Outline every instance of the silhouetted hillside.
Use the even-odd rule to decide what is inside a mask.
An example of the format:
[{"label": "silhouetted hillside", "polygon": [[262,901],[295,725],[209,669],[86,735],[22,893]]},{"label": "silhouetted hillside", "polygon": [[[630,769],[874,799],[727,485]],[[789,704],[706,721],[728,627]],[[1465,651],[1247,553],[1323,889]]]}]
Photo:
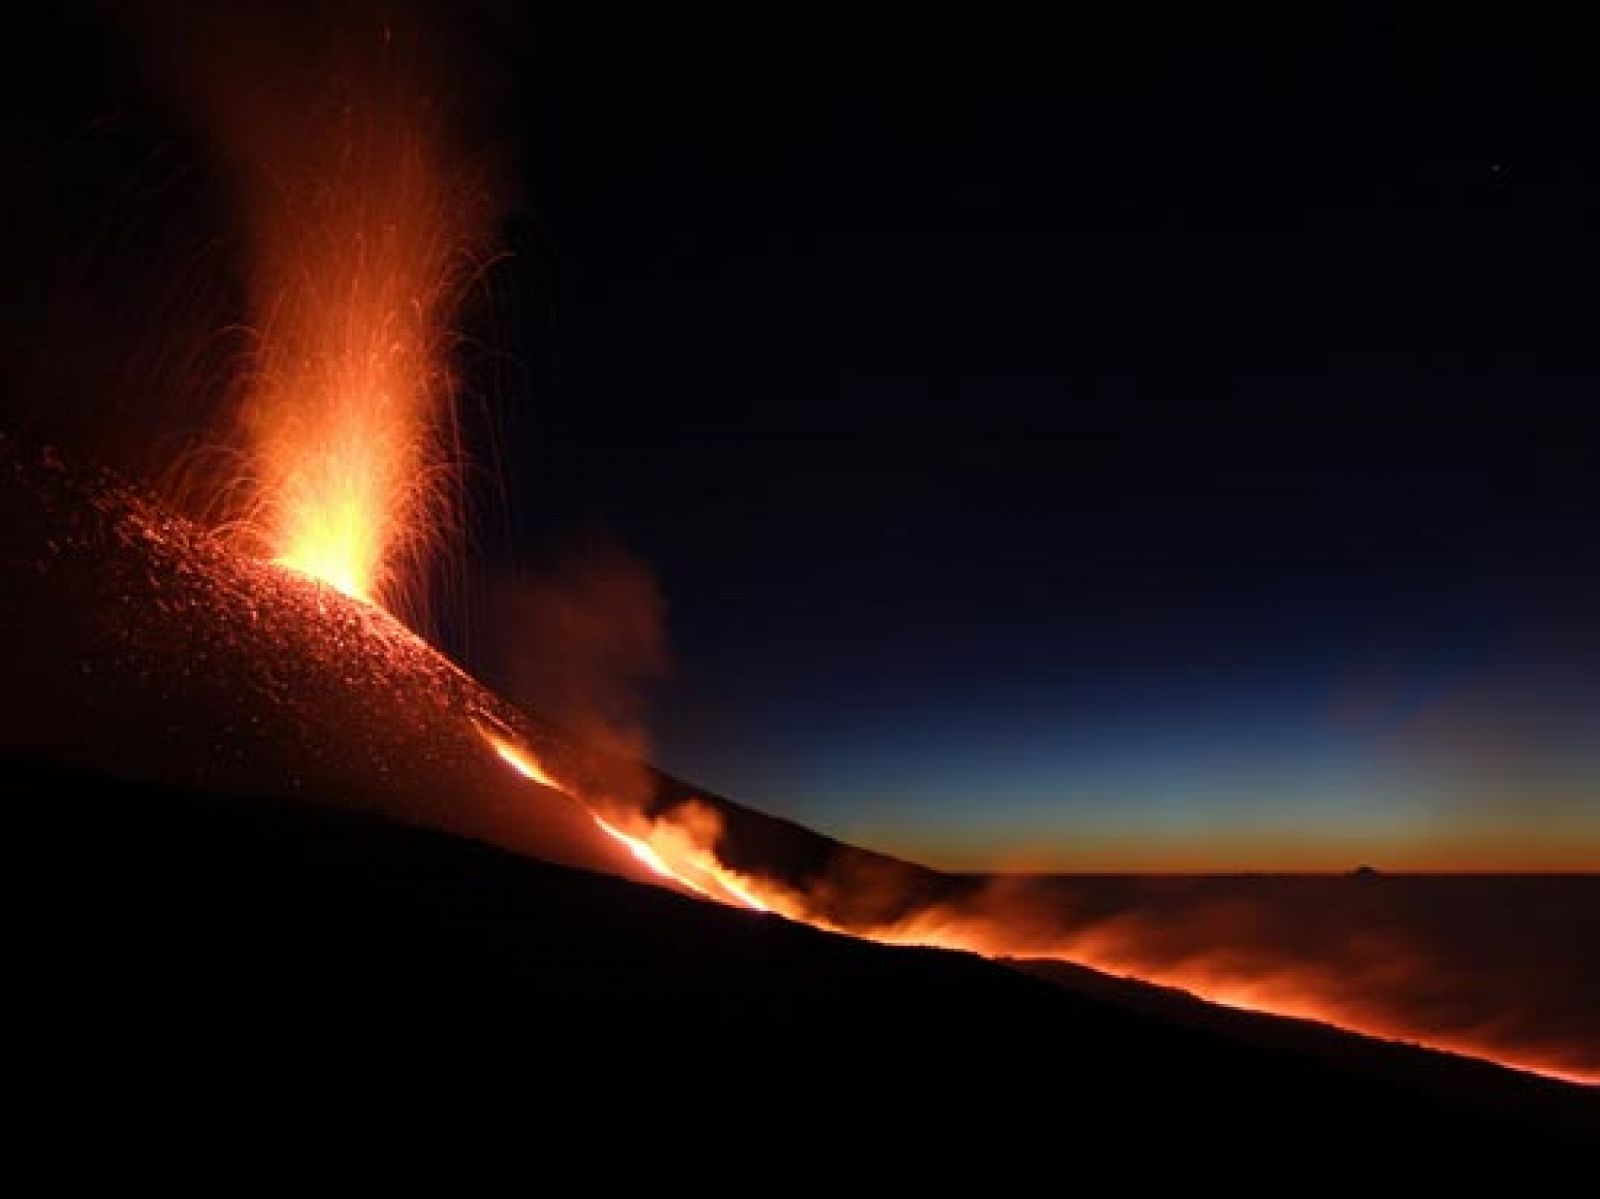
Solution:
[{"label": "silhouetted hillside", "polygon": [[[1174,1173],[1271,1187],[1286,1153],[1298,1179],[1358,1177],[1387,1160],[1434,1177],[1473,1172],[1491,1159],[1536,1173],[1556,1166],[1597,1127],[1593,1093],[1468,1062],[1451,1063],[1463,1084],[1455,1097],[1411,1086],[1391,1067],[1382,1076],[1069,992],[974,956],[872,945],[360,814],[161,789],[14,759],[7,763],[7,872],[20,895],[7,941],[22,1002],[12,1028],[23,1057],[30,1145],[47,1145],[58,1181],[123,1180],[148,1173],[221,1191],[347,1183],[452,1192],[479,1178],[533,1190],[575,1175],[597,1190],[671,1178],[671,1188],[734,1190],[826,1180],[1072,1179],[1079,1165],[1139,1180]],[[1438,1069],[1435,1055],[1397,1049],[1423,1074]]]}]

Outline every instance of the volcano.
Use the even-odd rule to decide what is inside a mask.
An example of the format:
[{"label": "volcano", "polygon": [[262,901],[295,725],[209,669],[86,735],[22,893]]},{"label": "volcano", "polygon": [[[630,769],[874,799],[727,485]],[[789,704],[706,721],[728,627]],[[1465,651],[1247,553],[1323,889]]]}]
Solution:
[{"label": "volcano", "polygon": [[[354,1184],[459,1191],[481,1180],[534,1184],[548,1176],[659,1186],[837,1185],[870,1177],[912,1186],[968,1174],[991,1185],[1073,1175],[1078,1163],[1140,1180],[1159,1172],[1285,1187],[1303,1180],[1362,1182],[1381,1162],[1470,1177],[1493,1157],[1530,1176],[1575,1159],[1600,1131],[1597,1092],[1492,1064],[1211,1005],[1088,970],[862,940],[829,929],[894,926],[975,898],[985,885],[852,847],[601,752],[485,690],[380,610],[276,566],[247,559],[126,482],[0,442],[6,566],[8,869],[23,897],[13,910],[25,1094],[54,1180],[69,1187],[139,1178],[234,1190]],[[731,881],[722,894],[651,862],[652,834],[692,802],[713,820],[708,842]],[[774,898],[804,893],[814,929],[740,902],[740,881],[761,880]],[[620,797],[643,777],[643,808],[629,813]]]},{"label": "volcano", "polygon": [[[5,749],[184,787],[314,800],[478,838],[531,857],[659,883],[662,875],[594,819],[593,806],[618,814],[630,803],[653,819],[706,794],[670,776],[586,745],[563,730],[497,698],[381,609],[297,572],[246,557],[123,478],[25,452],[0,437],[7,574],[5,626],[12,633]],[[889,921],[963,888],[936,873],[832,841],[724,799],[710,798],[727,861],[798,889],[825,870],[888,885],[848,887],[826,903],[826,915],[841,922]],[[549,784],[568,780],[583,802]],[[507,752],[535,770],[507,769]]]}]

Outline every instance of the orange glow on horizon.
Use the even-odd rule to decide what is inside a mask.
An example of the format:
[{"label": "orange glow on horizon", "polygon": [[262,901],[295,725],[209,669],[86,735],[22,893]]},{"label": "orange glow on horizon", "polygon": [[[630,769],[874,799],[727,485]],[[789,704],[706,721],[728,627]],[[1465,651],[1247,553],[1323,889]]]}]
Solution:
[{"label": "orange glow on horizon", "polygon": [[839,833],[839,839],[949,873],[1086,874],[1132,875],[1341,874],[1365,865],[1390,874],[1588,874],[1600,872],[1600,822],[1574,814],[1571,820],[1545,814],[1538,823],[1475,825],[1466,817],[1450,830],[1433,826],[1413,837],[1374,836],[1357,829],[1307,827],[1269,836],[1254,828],[1215,827],[1202,834],[1180,838],[1146,830],[1131,832],[1075,828],[1071,841],[1054,844],[1037,835],[1020,844],[997,838],[986,841],[935,839],[898,829]]}]

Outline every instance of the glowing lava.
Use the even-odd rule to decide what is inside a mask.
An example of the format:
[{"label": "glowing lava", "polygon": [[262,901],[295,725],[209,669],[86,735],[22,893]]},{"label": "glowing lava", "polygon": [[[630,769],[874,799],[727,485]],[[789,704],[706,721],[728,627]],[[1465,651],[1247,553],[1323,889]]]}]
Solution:
[{"label": "glowing lava", "polygon": [[674,880],[702,895],[709,897],[707,892],[689,878],[674,871],[648,842],[629,836],[595,813],[594,820],[601,829],[628,848],[635,858],[662,877]]},{"label": "glowing lava", "polygon": [[[590,815],[598,827],[629,849],[633,856],[659,876],[676,882],[702,895],[707,893],[690,879],[674,871],[648,843],[625,833],[591,810]],[[501,758],[527,779],[569,797],[580,803],[576,796],[556,782],[530,754],[504,739],[485,732],[485,737]]]},{"label": "glowing lava", "polygon": [[1465,1037],[1431,1036],[1366,1007],[1333,1001],[1337,980],[1319,979],[1314,970],[1285,968],[1264,974],[1242,971],[1222,952],[1197,947],[1179,966],[1164,966],[1147,961],[1135,934],[1109,926],[1059,932],[1044,939],[1018,931],[1028,923],[1012,921],[1003,910],[933,905],[906,920],[890,925],[846,927],[822,914],[807,896],[765,879],[742,874],[724,865],[714,852],[721,821],[712,808],[690,802],[650,820],[643,836],[630,835],[603,817],[574,789],[557,782],[526,749],[480,726],[480,733],[497,754],[526,779],[556,790],[582,805],[605,832],[619,841],[656,874],[708,899],[776,914],[832,932],[893,945],[944,948],[1000,958],[1055,959],[1089,967],[1103,973],[1179,989],[1219,1005],[1267,1014],[1310,1020],[1370,1036],[1483,1059],[1520,1070],[1580,1084],[1600,1085],[1600,1075],[1507,1053],[1502,1047],[1482,1044]]},{"label": "glowing lava", "polygon": [[243,507],[227,515],[241,549],[325,581],[345,594],[393,609],[416,600],[426,557],[457,518],[459,464],[449,326],[454,309],[481,268],[475,253],[488,226],[489,205],[471,160],[458,152],[424,83],[408,74],[414,50],[385,30],[315,75],[286,75],[272,94],[224,95],[219,116],[224,148],[236,158],[249,231],[247,280],[253,342],[237,425],[243,471],[232,491]]},{"label": "glowing lava", "polygon": [[601,815],[573,789],[556,781],[530,752],[504,737],[479,726],[480,734],[501,758],[526,779],[560,793],[582,806],[601,830],[628,848],[635,858],[660,877],[702,897],[760,911],[770,910],[733,872],[726,869],[709,849],[691,843],[679,825],[667,820],[652,821],[645,837],[631,835]]},{"label": "glowing lava", "polygon": [[548,775],[533,757],[510,742],[489,732],[480,730],[485,739],[502,759],[521,775],[541,786],[566,794],[565,790]]}]

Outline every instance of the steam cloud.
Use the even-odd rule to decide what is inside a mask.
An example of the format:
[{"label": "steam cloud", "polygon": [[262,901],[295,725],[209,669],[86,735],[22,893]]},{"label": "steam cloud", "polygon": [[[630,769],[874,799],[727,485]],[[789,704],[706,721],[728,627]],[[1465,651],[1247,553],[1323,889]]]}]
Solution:
[{"label": "steam cloud", "polygon": [[590,786],[607,800],[635,814],[643,811],[653,796],[655,782],[640,762],[649,755],[649,690],[666,676],[670,663],[665,628],[665,600],[652,572],[617,540],[594,532],[564,546],[543,569],[503,577],[491,583],[482,672],[499,693],[564,727],[578,739],[604,751],[606,759]]}]

